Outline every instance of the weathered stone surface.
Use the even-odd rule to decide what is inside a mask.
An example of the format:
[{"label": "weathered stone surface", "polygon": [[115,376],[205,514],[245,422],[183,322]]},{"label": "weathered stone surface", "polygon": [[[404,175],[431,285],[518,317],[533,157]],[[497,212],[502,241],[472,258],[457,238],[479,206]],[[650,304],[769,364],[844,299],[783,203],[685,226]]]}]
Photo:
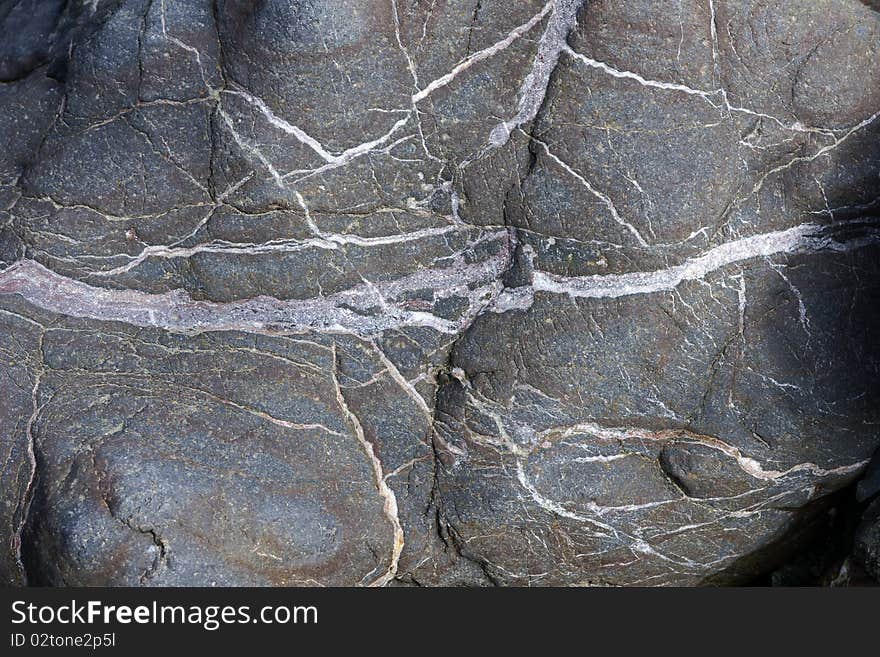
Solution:
[{"label": "weathered stone surface", "polygon": [[856,563],[869,575],[880,582],[880,498],[868,507],[861,524],[856,532],[854,554]]},{"label": "weathered stone surface", "polygon": [[846,562],[847,575],[851,574],[855,584],[864,584],[866,579],[880,584],[880,450],[877,450],[864,475],[855,488],[855,496],[863,511],[854,532],[852,548],[852,553]]},{"label": "weathered stone surface", "polygon": [[45,3],[0,1],[0,137],[0,429],[3,439],[0,575],[7,584],[557,585],[734,583],[774,569],[827,510],[829,495],[857,481],[878,445],[880,301],[878,190],[880,163],[880,15],[870,1],[722,0],[667,2],[444,0],[105,0]]}]

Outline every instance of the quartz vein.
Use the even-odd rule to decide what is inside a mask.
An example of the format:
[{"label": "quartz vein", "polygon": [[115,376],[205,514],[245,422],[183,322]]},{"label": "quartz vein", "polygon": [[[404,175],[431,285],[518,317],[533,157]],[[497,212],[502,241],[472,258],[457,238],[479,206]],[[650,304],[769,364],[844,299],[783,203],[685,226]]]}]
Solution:
[{"label": "quartz vein", "polygon": [[[499,252],[483,261],[474,263],[465,262],[460,254],[449,267],[421,270],[388,282],[374,283],[367,281],[353,288],[329,295],[303,299],[282,300],[266,296],[227,302],[196,301],[180,289],[156,295],[129,289],[100,288],[56,273],[33,260],[20,260],[0,273],[0,294],[19,294],[31,303],[46,310],[74,317],[120,322],[184,333],[237,330],[246,332],[272,334],[297,333],[313,330],[371,336],[389,329],[410,326],[423,326],[445,334],[456,334],[471,322],[478,312],[501,291],[497,278],[506,267],[510,254],[506,231],[491,235],[503,241]],[[408,300],[407,294],[431,289],[435,298],[462,297],[468,301],[468,308],[456,319],[448,319],[423,310],[414,310]]]},{"label": "quartz vein", "polygon": [[[732,264],[779,254],[806,254],[826,252],[844,252],[880,243],[880,228],[875,220],[861,220],[845,224],[865,228],[862,236],[840,242],[834,238],[834,231],[845,225],[823,226],[812,223],[805,223],[786,229],[743,238],[721,244],[678,265],[659,270],[574,277],[567,277],[539,270],[534,271],[531,286],[512,290],[520,298],[527,292],[539,291],[579,298],[612,298],[671,291],[684,282],[703,279],[709,274]],[[523,307],[508,299],[502,302],[514,307]]]}]

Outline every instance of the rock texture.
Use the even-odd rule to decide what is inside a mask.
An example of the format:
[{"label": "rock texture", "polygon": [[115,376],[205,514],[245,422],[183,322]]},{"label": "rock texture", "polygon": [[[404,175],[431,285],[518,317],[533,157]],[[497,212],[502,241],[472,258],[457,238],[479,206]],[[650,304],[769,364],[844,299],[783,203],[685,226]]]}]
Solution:
[{"label": "rock texture", "polygon": [[854,0],[644,0],[623,3],[606,0],[3,0],[0,8],[0,396],[3,446],[0,573],[5,584],[105,585],[667,584],[736,583],[778,567],[835,492],[857,481],[880,442],[880,217],[880,15],[874,2]]},{"label": "rock texture", "polygon": [[875,501],[867,510],[862,523],[856,531],[855,554],[856,563],[870,576],[876,581],[880,581],[880,501]]},{"label": "rock texture", "polygon": [[866,507],[854,532],[853,553],[845,562],[846,574],[862,583],[867,579],[880,583],[880,451],[878,451],[872,460],[862,480],[858,482],[855,491],[856,500]]}]

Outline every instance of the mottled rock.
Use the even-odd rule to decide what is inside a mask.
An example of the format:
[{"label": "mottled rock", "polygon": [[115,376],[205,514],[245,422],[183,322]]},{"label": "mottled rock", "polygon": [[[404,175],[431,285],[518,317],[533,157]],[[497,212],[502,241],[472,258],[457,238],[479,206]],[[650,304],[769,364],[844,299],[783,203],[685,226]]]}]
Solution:
[{"label": "mottled rock", "polygon": [[856,488],[856,497],[858,502],[865,502],[880,494],[880,449],[874,455],[861,478],[858,482]]},{"label": "mottled rock", "polygon": [[880,15],[869,1],[645,0],[628,3],[593,0],[303,0],[99,0],[63,2],[0,1],[0,22],[10,37],[0,50],[0,291],[0,429],[3,439],[0,576],[8,584],[98,585],[685,584],[740,582],[774,570],[823,521],[835,492],[857,481],[878,446],[880,299],[878,184],[880,104]]},{"label": "mottled rock", "polygon": [[862,522],[856,532],[855,538],[854,559],[858,565],[878,583],[880,583],[880,498],[871,504],[864,514]]}]

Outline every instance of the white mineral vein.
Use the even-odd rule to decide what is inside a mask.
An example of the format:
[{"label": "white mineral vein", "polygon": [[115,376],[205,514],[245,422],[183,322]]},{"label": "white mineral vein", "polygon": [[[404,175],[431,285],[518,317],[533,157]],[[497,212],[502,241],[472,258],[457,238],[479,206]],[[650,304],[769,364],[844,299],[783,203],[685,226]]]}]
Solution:
[{"label": "white mineral vein", "polygon": [[[312,150],[326,164],[307,172],[311,175],[342,166],[387,144],[398,131],[409,122],[416,105],[478,63],[491,57],[504,50],[535,27],[552,11],[560,19],[575,10],[569,8],[574,0],[549,0],[539,12],[495,43],[464,58],[447,73],[433,80],[410,96],[410,107],[404,117],[400,119],[383,135],[351,147],[339,153],[332,153],[318,140],[299,127],[278,116],[262,99],[240,87],[225,89],[221,93],[239,97],[258,110],[271,125],[294,138]],[[285,179],[294,173],[306,173],[302,171],[281,174],[261,151],[242,137],[236,129],[233,120],[221,107],[220,114],[240,148],[253,154],[268,170],[278,185],[283,187]],[[545,88],[551,69],[546,70],[543,64],[537,61],[524,88],[527,92],[543,83]],[[529,113],[535,101],[529,96],[521,99],[521,112]],[[553,56],[557,60],[563,44],[559,44]],[[410,70],[417,79],[413,65],[409,59]],[[555,27],[553,32],[547,27],[551,35],[560,28]],[[557,2],[560,6],[556,12]]]},{"label": "white mineral vein", "polygon": [[378,247],[406,243],[443,235],[448,233],[474,229],[471,227],[449,224],[444,226],[385,236],[366,237],[350,234],[329,233],[318,231],[316,237],[301,239],[282,239],[261,243],[248,243],[230,242],[218,240],[189,247],[177,247],[162,245],[147,246],[138,255],[116,254],[102,259],[111,259],[123,257],[131,258],[130,262],[108,270],[94,272],[94,275],[104,277],[118,275],[132,270],[151,258],[187,258],[200,253],[254,255],[297,252],[308,249],[337,250],[345,246]]},{"label": "white mineral vein", "polygon": [[392,545],[389,566],[385,573],[369,583],[369,586],[385,586],[397,573],[399,559],[405,543],[404,534],[400,520],[397,499],[393,490],[388,484],[383,469],[382,462],[376,454],[373,444],[368,440],[358,417],[350,408],[344,397],[337,375],[336,349],[334,344],[333,350],[334,366],[331,374],[335,389],[337,402],[350,424],[359,443],[367,456],[374,474],[375,484],[379,493],[383,500],[383,511],[392,528]]},{"label": "white mineral vein", "polygon": [[723,243],[677,265],[660,270],[573,277],[566,277],[538,270],[533,273],[532,290],[560,294],[581,298],[613,298],[675,290],[682,282],[703,279],[709,274],[732,264],[758,258],[781,254],[815,253],[852,250],[880,242],[880,229],[865,222],[852,222],[866,225],[868,233],[861,238],[838,242],[831,237],[829,228],[813,223],[804,223],[788,229],[755,235]]},{"label": "white mineral vein", "polygon": [[682,84],[646,78],[635,72],[619,69],[604,62],[596,60],[576,51],[565,44],[562,51],[581,63],[616,78],[630,80],[642,86],[662,90],[682,93],[702,98],[714,108],[719,109],[724,109],[732,113],[740,113],[768,120],[787,130],[798,132],[816,133],[827,136],[833,137],[834,131],[827,129],[806,126],[799,122],[788,123],[774,116],[748,108],[732,105],[724,88],[708,89],[699,89]]},{"label": "white mineral vein", "polygon": [[698,444],[722,453],[734,461],[743,472],[760,481],[773,482],[802,472],[820,478],[836,475],[847,475],[858,471],[868,464],[868,459],[833,468],[824,468],[812,462],[802,462],[782,470],[767,469],[757,460],[743,454],[739,448],[715,437],[682,430],[669,430],[653,431],[636,427],[607,427],[594,422],[585,422],[563,428],[547,430],[542,434],[547,434],[560,431],[564,438],[585,434],[611,441],[660,441]]},{"label": "white mineral vein", "polygon": [[[551,0],[545,4],[541,10],[527,21],[510,32],[507,36],[490,46],[466,57],[447,73],[434,80],[412,96],[412,102],[417,103],[426,98],[438,89],[447,85],[461,73],[477,63],[491,57],[507,48],[518,39],[528,32],[544,19],[556,6],[556,0]],[[568,0],[560,0],[561,2],[566,4]]]},{"label": "white mineral vein", "polygon": [[567,36],[575,25],[579,8],[584,4],[584,0],[557,0],[542,36],[530,71],[524,79],[520,88],[517,114],[512,118],[496,125],[491,132],[489,138],[489,148],[497,148],[507,142],[513,130],[535,119],[545,99],[551,76],[557,65],[561,54],[567,47]]},{"label": "white mineral vein", "polygon": [[[194,300],[181,290],[152,294],[130,289],[101,288],[55,273],[32,259],[20,260],[0,273],[0,294],[18,294],[40,308],[69,316],[126,323],[184,333],[233,330],[269,334],[315,330],[370,336],[385,330],[407,326],[424,326],[446,334],[457,334],[501,289],[497,279],[509,262],[509,249],[501,248],[497,254],[481,262],[466,263],[460,255],[449,267],[424,269],[390,281],[374,283],[367,281],[353,288],[333,294],[311,298],[283,300],[262,296],[237,301],[217,302]],[[426,289],[432,290],[435,297],[461,296],[469,301],[469,309],[456,320],[446,319],[425,311],[409,309],[406,294]],[[506,240],[506,230],[490,235]]]},{"label": "white mineral vein", "polygon": [[[807,222],[787,229],[746,237],[721,244],[680,264],[659,270],[567,277],[540,270],[533,271],[531,284],[499,294],[497,278],[506,267],[510,256],[507,249],[481,263],[465,263],[460,259],[450,267],[426,269],[393,280],[375,284],[367,281],[357,287],[326,296],[303,299],[281,300],[265,296],[230,302],[197,301],[179,290],[158,294],[98,287],[58,274],[27,258],[0,272],[0,294],[19,294],[35,305],[65,315],[157,327],[180,332],[235,330],[270,333],[315,330],[373,335],[384,330],[406,326],[424,326],[452,335],[466,325],[485,305],[487,297],[494,297],[493,312],[529,308],[535,291],[581,298],[612,298],[671,291],[686,281],[699,280],[731,264],[775,255],[849,251],[880,242],[880,229],[873,220],[860,220],[829,227]],[[470,300],[471,309],[457,322],[426,312],[406,308],[402,294],[428,288],[441,297],[459,295]],[[861,236],[842,241],[835,240],[831,231],[844,226],[862,228]],[[505,232],[490,233],[488,238],[504,238]]]},{"label": "white mineral vein", "polygon": [[535,137],[531,137],[532,141],[541,146],[546,156],[579,182],[592,195],[599,199],[607,209],[613,220],[618,224],[631,233],[639,245],[645,247],[650,246],[644,238],[638,229],[621,216],[611,198],[594,187],[589,181],[576,171],[569,165],[551,152],[547,144]]}]

